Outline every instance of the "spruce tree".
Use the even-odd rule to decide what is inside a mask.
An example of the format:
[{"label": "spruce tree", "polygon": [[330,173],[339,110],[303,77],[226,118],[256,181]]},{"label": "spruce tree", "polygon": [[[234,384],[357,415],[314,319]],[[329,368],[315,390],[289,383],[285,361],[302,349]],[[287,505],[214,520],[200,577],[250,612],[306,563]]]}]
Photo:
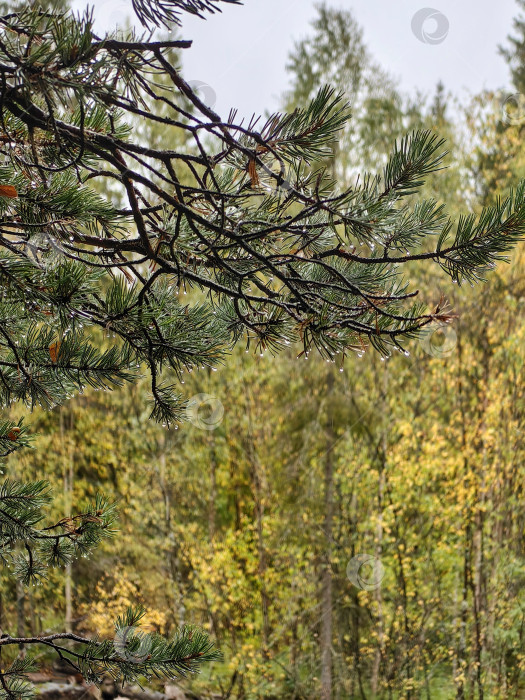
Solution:
[{"label": "spruce tree", "polygon": [[514,18],[513,23],[514,35],[508,36],[508,46],[504,47],[500,47],[500,51],[507,61],[510,69],[514,87],[521,95],[525,94],[525,17],[523,13],[525,10],[525,0],[516,0],[518,6],[520,10],[520,14]]},{"label": "spruce tree", "polygon": [[[88,386],[105,391],[148,372],[151,383],[151,417],[169,427],[183,419],[186,406],[178,388],[185,372],[222,363],[238,341],[259,352],[275,352],[293,342],[306,357],[313,349],[335,364],[370,347],[387,356],[393,349],[406,352],[407,342],[436,322],[449,322],[453,316],[443,300],[417,301],[408,273],[413,260],[440,266],[455,282],[476,282],[525,235],[525,183],[476,218],[471,213],[451,222],[443,204],[416,196],[427,175],[444,168],[444,142],[429,131],[416,131],[397,140],[382,174],[365,174],[350,187],[337,185],[328,171],[310,166],[327,158],[351,114],[342,97],[327,85],[294,112],[242,124],[233,112],[224,120],[202,101],[174,64],[173,52],[190,48],[188,40],[157,40],[150,30],[156,25],[179,23],[182,11],[200,15],[233,0],[133,0],[134,8],[145,29],[143,34],[96,36],[90,11],[81,16],[30,7],[0,17],[0,290],[0,402],[53,408]],[[101,497],[60,522],[44,526],[42,519],[50,498],[45,482],[22,484],[7,480],[0,491],[0,555],[24,584],[41,583],[49,566],[61,566],[87,553],[114,530],[114,508]],[[150,675],[172,677],[194,671],[218,655],[206,634],[184,627],[172,641],[135,631],[144,611],[138,607],[116,621],[115,640],[90,640],[71,633],[24,639],[5,634],[0,645],[46,645],[71,661],[87,680],[99,682],[105,672],[126,682]],[[0,673],[3,696],[28,697],[32,691],[23,678],[33,662],[19,659]],[[4,456],[31,443],[25,422],[0,424],[0,440]],[[180,148],[152,146],[141,137],[137,124],[152,124],[180,134]]]}]

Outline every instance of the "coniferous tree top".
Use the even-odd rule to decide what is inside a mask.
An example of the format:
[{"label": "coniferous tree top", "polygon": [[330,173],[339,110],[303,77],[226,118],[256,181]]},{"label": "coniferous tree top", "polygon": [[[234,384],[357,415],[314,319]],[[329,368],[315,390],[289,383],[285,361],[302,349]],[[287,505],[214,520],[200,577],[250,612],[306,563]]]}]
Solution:
[{"label": "coniferous tree top", "polygon": [[525,93],[525,17],[523,13],[525,10],[525,0],[516,0],[518,6],[521,12],[513,21],[514,34],[508,37],[509,46],[505,47],[499,47],[501,52],[508,62],[511,72],[513,83],[516,89],[521,93]]}]

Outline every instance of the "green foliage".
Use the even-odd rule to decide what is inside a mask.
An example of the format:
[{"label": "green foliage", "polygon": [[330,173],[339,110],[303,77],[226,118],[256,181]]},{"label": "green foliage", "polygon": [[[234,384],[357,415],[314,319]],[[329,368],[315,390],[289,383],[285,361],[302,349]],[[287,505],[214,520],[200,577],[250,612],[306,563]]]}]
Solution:
[{"label": "green foliage", "polygon": [[89,682],[101,683],[106,673],[116,679],[129,683],[140,681],[143,676],[150,679],[153,674],[158,678],[172,679],[182,677],[199,670],[200,664],[217,660],[220,656],[206,634],[195,628],[186,626],[181,628],[172,640],[167,640],[159,635],[145,634],[135,629],[145,612],[142,608],[128,608],[125,614],[117,619],[115,626],[115,639],[101,642],[94,640],[89,643],[83,654],[79,665],[85,679]]},{"label": "green foliage", "polygon": [[[505,180],[499,139],[508,138],[519,153],[519,130],[501,129],[472,113],[471,131],[479,141],[468,157],[455,153],[455,174],[444,172],[444,141],[426,127],[436,120],[454,150],[461,137],[447,119],[445,91],[439,86],[430,112],[400,96],[392,80],[374,65],[351,14],[320,8],[313,37],[298,44],[289,62],[293,80],[286,113],[273,114],[262,127],[224,122],[185,84],[173,54],[186,42],[148,40],[135,34],[98,38],[93,34],[92,15],[46,14],[28,7],[1,19],[0,68],[4,75],[0,183],[0,400],[12,413],[0,425],[0,445],[12,477],[0,487],[0,554],[22,583],[50,583],[27,590],[25,603],[32,612],[30,645],[37,641],[70,659],[88,681],[161,682],[205,670],[204,684],[225,696],[318,698],[325,598],[320,597],[329,573],[333,596],[329,660],[335,684],[346,697],[507,697],[518,696],[525,663],[520,643],[523,625],[522,398],[523,342],[519,265],[525,220],[523,183],[506,196],[499,185],[520,173],[514,164]],[[493,287],[455,292],[459,325],[442,298],[442,270],[455,281],[475,282],[507,256],[514,256],[508,273],[493,272]],[[218,2],[137,3],[135,7],[144,24],[177,20],[179,9],[197,13],[221,8]],[[351,584],[346,564],[362,552],[375,555],[385,568],[384,583],[370,590]],[[16,659],[2,670],[4,698],[29,698],[31,661]],[[78,630],[61,633],[64,567],[74,586]],[[421,334],[436,322],[458,340],[443,357]],[[215,426],[194,419],[203,395],[220,401],[225,414]],[[7,576],[3,630],[14,626],[16,610],[12,578]],[[27,406],[33,410],[39,450],[28,453]],[[91,637],[115,607],[122,611],[110,632]],[[157,631],[146,631],[141,598],[156,614]],[[0,639],[8,662],[20,640],[8,634]],[[209,638],[196,624],[209,629],[225,654],[222,664]],[[182,429],[167,433],[148,418],[169,426],[191,417]],[[115,500],[119,501],[121,537],[114,543]],[[382,354],[356,363],[370,345]],[[419,338],[421,345],[409,360],[408,341]],[[429,300],[415,305],[416,282]],[[102,584],[113,579],[111,607]],[[280,352],[280,361],[266,366],[268,354]],[[245,358],[243,343],[262,357]],[[102,558],[86,564],[95,546]],[[475,198],[471,182],[488,196]]]},{"label": "green foliage", "polygon": [[[104,497],[97,495],[93,504],[86,505],[82,512],[72,517],[64,518],[57,523],[46,527],[37,527],[43,519],[42,509],[50,504],[52,498],[46,481],[23,483],[7,480],[2,485],[0,491],[0,522],[1,526],[0,549],[3,563],[8,566],[13,566],[15,576],[25,584],[41,582],[46,576],[47,568],[51,566],[64,566],[79,556],[87,556],[100,542],[102,538],[111,536],[115,532],[112,528],[115,518],[114,505],[108,503]],[[23,544],[24,551],[18,551],[18,544]]]},{"label": "green foliage", "polygon": [[[508,47],[500,47],[500,51],[509,64],[511,71],[514,86],[518,92],[525,93],[525,20],[522,14],[520,14],[514,18],[513,24],[514,34],[508,37]],[[517,5],[522,13],[525,9],[525,2],[522,0],[516,0]]]}]

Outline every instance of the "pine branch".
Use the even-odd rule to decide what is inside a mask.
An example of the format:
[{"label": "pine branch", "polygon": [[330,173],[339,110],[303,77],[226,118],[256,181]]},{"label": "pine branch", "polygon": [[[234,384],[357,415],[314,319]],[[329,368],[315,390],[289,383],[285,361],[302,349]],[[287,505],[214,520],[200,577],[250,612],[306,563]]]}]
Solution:
[{"label": "pine branch", "polygon": [[133,7],[135,12],[143,25],[147,27],[151,24],[158,26],[162,25],[167,26],[173,22],[179,25],[181,24],[180,16],[181,12],[186,12],[190,14],[202,17],[204,12],[208,12],[212,13],[220,10],[219,3],[240,4],[240,0],[133,0]]},{"label": "pine branch", "polygon": [[[171,640],[156,634],[145,634],[136,626],[144,610],[130,608],[125,616],[118,619],[115,626],[115,635],[113,639],[101,640],[87,638],[71,633],[58,633],[36,637],[15,637],[5,634],[0,637],[0,647],[21,644],[27,646],[44,645],[52,649],[78,669],[87,682],[100,684],[104,676],[109,674],[115,681],[122,683],[140,682],[141,678],[153,675],[171,680],[198,673],[203,664],[218,660],[222,656],[214,648],[207,635],[192,626],[185,626],[179,629]],[[24,680],[24,675],[35,668],[32,660],[17,660],[5,671],[0,672],[0,678],[6,698],[31,698],[35,695],[30,685]],[[74,648],[63,646],[61,642],[68,640],[74,643]]]},{"label": "pine branch", "polygon": [[[315,347],[330,362],[370,345],[385,354],[438,319],[425,303],[413,304],[418,291],[406,285],[403,270],[416,259],[440,266],[456,279],[477,280],[523,236],[523,187],[475,221],[469,215],[454,224],[442,203],[414,198],[428,175],[443,168],[443,141],[428,131],[416,131],[397,142],[382,175],[366,174],[351,188],[342,189],[315,164],[329,156],[341,130],[348,128],[349,112],[340,95],[325,86],[308,105],[288,115],[276,114],[257,130],[258,119],[245,126],[215,114],[187,84],[170,58],[171,42],[149,42],[136,36],[101,39],[93,34],[91,16],[51,15],[28,10],[1,20],[5,30],[0,38],[0,71],[4,81],[0,148],[6,160],[0,174],[0,284],[5,291],[0,298],[0,398],[53,406],[88,384],[102,389],[137,379],[139,369],[146,366],[152,379],[153,417],[167,425],[182,418],[184,405],[174,382],[196,367],[215,367],[241,339],[254,348],[277,352],[288,343],[299,342],[305,354]],[[152,147],[132,131],[138,119],[143,126],[157,124],[182,138],[183,148]],[[175,4],[172,11],[214,9],[206,4]],[[90,339],[98,334],[112,347],[101,353]],[[193,303],[183,305],[178,298],[189,290]],[[110,184],[116,196],[101,197]]]}]

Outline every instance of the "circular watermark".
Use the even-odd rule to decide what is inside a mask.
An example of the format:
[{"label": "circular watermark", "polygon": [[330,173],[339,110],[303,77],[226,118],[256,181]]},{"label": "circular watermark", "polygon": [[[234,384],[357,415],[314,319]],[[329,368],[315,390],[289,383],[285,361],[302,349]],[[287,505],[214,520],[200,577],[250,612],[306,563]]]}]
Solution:
[{"label": "circular watermark", "polygon": [[40,232],[32,236],[28,242],[26,248],[28,256],[33,260],[36,265],[42,269],[47,270],[55,268],[64,258],[63,251],[58,242],[54,237],[49,234],[44,232]]},{"label": "circular watermark", "polygon": [[126,30],[131,26],[132,18],[131,4],[125,0],[105,0],[105,2],[99,4],[94,11],[94,18],[98,26],[110,31],[121,30]]},{"label": "circular watermark", "polygon": [[412,32],[417,39],[426,44],[435,45],[442,43],[448,36],[450,26],[448,18],[440,11],[434,8],[422,8],[413,15],[411,23]]},{"label": "circular watermark", "polygon": [[197,80],[192,80],[187,83],[200,100],[207,108],[212,109],[215,105],[217,100],[217,96],[215,92],[211,86],[204,82]]},{"label": "circular watermark", "polygon": [[186,414],[188,421],[198,428],[205,430],[213,430],[217,428],[223,420],[224,412],[224,407],[222,403],[216,396],[204,393],[200,393],[192,397],[189,401],[186,410]]},{"label": "circular watermark", "polygon": [[380,586],[385,574],[385,569],[381,561],[373,555],[365,554],[360,554],[353,557],[348,563],[346,569],[346,575],[353,585],[360,589],[369,591],[376,590]]},{"label": "circular watermark", "polygon": [[144,633],[140,628],[132,626],[128,626],[117,630],[113,643],[114,648],[120,657],[131,663],[140,664],[147,660],[150,655],[153,640],[152,637]]},{"label": "circular watermark", "polygon": [[501,109],[501,122],[512,125],[521,125],[525,120],[525,96],[520,93],[515,93],[510,95],[506,95],[502,100]]},{"label": "circular watermark", "polygon": [[420,341],[421,346],[425,353],[431,356],[440,358],[449,356],[453,353],[457,343],[457,334],[453,327],[445,323],[440,323],[430,331],[423,336]]}]

